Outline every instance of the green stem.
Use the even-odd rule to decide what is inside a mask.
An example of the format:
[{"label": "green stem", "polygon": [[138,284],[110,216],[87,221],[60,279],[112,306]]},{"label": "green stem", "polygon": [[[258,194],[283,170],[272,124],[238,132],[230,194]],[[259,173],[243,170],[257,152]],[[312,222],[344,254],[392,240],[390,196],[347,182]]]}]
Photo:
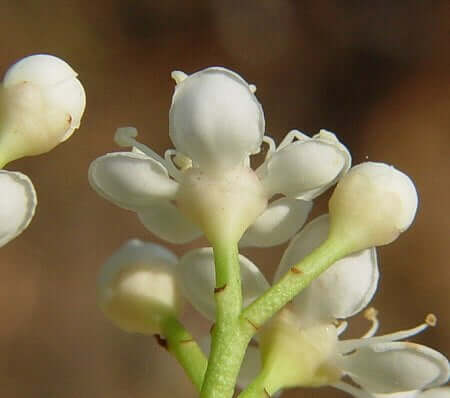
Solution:
[{"label": "green stem", "polygon": [[167,349],[177,360],[183,368],[189,378],[197,389],[199,392],[201,389],[204,376],[207,366],[207,359],[195,341],[189,333],[178,320],[174,318],[170,318],[164,323],[162,332],[166,340]]},{"label": "green stem", "polygon": [[241,330],[245,330],[249,332],[253,329],[253,333],[288,303],[324,271],[338,260],[351,252],[343,242],[328,239],[300,262],[292,267],[281,279],[249,306],[242,312],[241,319]]},{"label": "green stem", "polygon": [[242,298],[240,269],[237,244],[217,244],[213,246],[214,250],[216,277],[215,299],[216,305],[216,321],[212,333],[211,352],[200,398],[232,398],[238,373],[249,341],[251,336],[241,332],[239,324],[239,317],[242,307]]},{"label": "green stem", "polygon": [[246,389],[239,394],[237,398],[269,398],[275,391],[272,392],[270,388],[267,385],[266,379],[266,375],[263,370],[246,388]]}]

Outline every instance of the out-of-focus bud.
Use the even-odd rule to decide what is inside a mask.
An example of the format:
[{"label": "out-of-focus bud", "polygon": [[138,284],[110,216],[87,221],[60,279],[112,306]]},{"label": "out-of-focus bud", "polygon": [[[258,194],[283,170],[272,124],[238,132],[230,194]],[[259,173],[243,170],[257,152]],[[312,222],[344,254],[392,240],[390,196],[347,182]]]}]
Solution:
[{"label": "out-of-focus bud", "polygon": [[155,244],[142,242],[138,240],[130,240],[111,256],[103,266],[99,277],[98,288],[98,299],[100,307],[108,318],[118,327],[128,332],[136,332],[146,334],[153,334],[160,333],[163,326],[166,321],[176,316],[181,307],[181,299],[176,284],[174,273],[174,268],[178,261],[175,255],[163,247]]},{"label": "out-of-focus bud", "polygon": [[45,153],[70,137],[74,131],[78,127],[85,108],[85,93],[83,87],[77,77],[77,73],[64,61],[54,56],[41,54],[27,57],[14,64],[6,73],[1,87],[0,120],[0,166],[18,158]]},{"label": "out-of-focus bud", "polygon": [[352,168],[339,182],[329,202],[330,222],[330,237],[340,240],[346,240],[352,252],[375,246],[385,245],[393,241],[410,226],[414,219],[418,204],[418,196],[413,182],[408,176],[391,166],[382,163],[366,162]]}]

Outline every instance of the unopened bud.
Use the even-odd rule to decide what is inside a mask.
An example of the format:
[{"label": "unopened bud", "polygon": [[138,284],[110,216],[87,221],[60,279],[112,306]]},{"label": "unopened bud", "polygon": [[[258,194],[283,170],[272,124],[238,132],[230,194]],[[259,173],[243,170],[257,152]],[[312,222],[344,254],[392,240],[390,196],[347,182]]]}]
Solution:
[{"label": "unopened bud", "polygon": [[74,131],[78,127],[85,108],[85,93],[83,87],[77,78],[77,73],[64,61],[56,57],[49,55],[40,54],[27,57],[14,64],[6,73],[1,87],[0,108],[0,166],[4,166],[7,162],[26,156],[38,155],[47,152],[70,137]]},{"label": "unopened bud", "polygon": [[117,326],[125,331],[149,334],[161,333],[164,322],[177,314],[181,306],[181,301],[176,284],[174,273],[174,267],[178,261],[175,255],[163,247],[155,244],[145,243],[138,240],[131,240],[125,244],[106,261],[101,270],[98,286],[98,299],[100,307],[108,318]]},{"label": "unopened bud", "polygon": [[385,245],[393,241],[410,226],[414,219],[418,203],[418,196],[413,182],[408,176],[391,166],[382,163],[366,162],[352,168],[339,182],[329,202],[330,222],[330,237],[342,240],[347,240],[352,251],[356,251],[375,246]]}]

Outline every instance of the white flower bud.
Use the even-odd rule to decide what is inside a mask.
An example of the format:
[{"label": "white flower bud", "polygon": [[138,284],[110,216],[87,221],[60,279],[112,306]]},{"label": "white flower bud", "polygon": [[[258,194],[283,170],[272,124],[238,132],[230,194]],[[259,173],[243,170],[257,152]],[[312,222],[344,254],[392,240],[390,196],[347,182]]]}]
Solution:
[{"label": "white flower bud", "polygon": [[85,108],[85,93],[80,81],[76,78],[77,74],[65,61],[53,56],[40,54],[27,57],[14,64],[6,73],[1,89],[0,138],[0,162],[2,166],[11,161],[26,156],[37,155],[47,152],[70,137],[74,130],[79,127],[81,118]]},{"label": "white flower bud", "polygon": [[391,166],[382,163],[366,162],[352,168],[339,182],[329,202],[330,220],[330,235],[340,240],[347,239],[353,252],[375,246],[385,245],[393,241],[410,226],[414,219],[418,203],[417,193],[413,182],[408,176]]},{"label": "white flower bud", "polygon": [[214,169],[221,170],[233,167],[243,161],[251,154],[259,152],[265,128],[264,115],[260,104],[254,95],[250,86],[237,74],[224,68],[211,67],[188,76],[177,74],[173,75],[177,82],[169,116],[169,123],[170,137],[177,150],[192,159],[194,163],[205,169]]},{"label": "white flower bud", "polygon": [[164,322],[177,314],[181,306],[181,301],[176,284],[174,273],[174,267],[178,261],[175,255],[163,247],[155,244],[145,243],[138,240],[131,240],[125,244],[106,261],[101,270],[98,285],[98,299],[100,307],[108,318],[118,327],[128,332],[136,332],[146,334],[160,333]]}]

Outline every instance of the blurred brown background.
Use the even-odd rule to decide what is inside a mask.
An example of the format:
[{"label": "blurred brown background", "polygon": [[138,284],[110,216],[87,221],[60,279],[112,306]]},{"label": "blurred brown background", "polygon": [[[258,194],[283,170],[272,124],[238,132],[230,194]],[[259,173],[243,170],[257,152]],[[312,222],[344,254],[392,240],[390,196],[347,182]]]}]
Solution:
[{"label": "blurred brown background", "polygon": [[[168,138],[168,111],[174,83],[168,77],[173,68],[189,72],[220,64],[236,71],[258,87],[257,95],[265,110],[268,133],[278,140],[294,127],[313,135],[322,127],[335,132],[351,151],[356,163],[367,159],[391,163],[414,178],[422,199],[416,223],[398,242],[380,250],[381,284],[373,304],[380,310],[382,333],[418,325],[428,311],[439,316],[438,326],[415,339],[449,354],[449,282],[450,124],[450,1],[360,1],[316,0],[294,1],[179,1],[119,0],[111,1],[1,0],[1,73],[18,58],[34,53],[50,53],[67,60],[77,71],[86,89],[88,105],[80,130],[66,143],[44,156],[19,160],[6,168],[24,172],[31,178],[38,192],[39,206],[30,227],[19,237],[0,250],[0,393],[2,397],[70,398],[91,397],[192,397],[196,395],[176,363],[149,338],[124,334],[106,321],[95,305],[96,276],[101,263],[123,242],[132,237],[155,241],[133,214],[104,201],[90,189],[86,176],[88,165],[97,156],[120,149],[113,143],[113,134],[117,126],[134,125],[140,130],[140,140],[162,153],[171,145]],[[284,247],[252,251],[251,255],[270,279]],[[346,396],[333,389],[290,391],[287,397]],[[348,335],[354,335],[367,326],[359,317]],[[324,211],[326,201],[322,199],[314,212]],[[172,247],[180,255],[189,247]]]}]

